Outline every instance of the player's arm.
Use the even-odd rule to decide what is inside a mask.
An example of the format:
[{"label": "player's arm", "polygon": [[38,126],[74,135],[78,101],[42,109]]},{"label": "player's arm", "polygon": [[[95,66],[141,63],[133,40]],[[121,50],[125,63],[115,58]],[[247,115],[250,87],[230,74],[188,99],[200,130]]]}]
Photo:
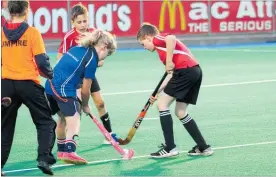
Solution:
[{"label": "player's arm", "polygon": [[172,73],[170,74],[168,74],[166,78],[161,85],[157,93],[158,94],[163,91],[169,81],[172,77]]},{"label": "player's arm", "polygon": [[172,60],[173,58],[173,52],[175,48],[176,44],[176,37],[173,35],[169,35],[165,37],[166,47],[167,51],[166,62],[166,69],[169,74],[172,73],[173,69],[174,69],[174,65]]},{"label": "player's arm", "polygon": [[82,101],[82,105],[83,107],[87,107],[88,105],[90,94],[90,90],[92,83],[92,79],[88,78],[84,78],[83,81],[81,92]]},{"label": "player's arm", "polygon": [[60,60],[63,55],[63,54],[67,52],[71,46],[71,40],[67,37],[65,36],[62,40],[60,44],[57,56],[57,62]]},{"label": "player's arm", "polygon": [[50,64],[50,61],[45,49],[44,42],[41,35],[39,31],[38,30],[33,34],[32,45],[32,51],[34,56],[35,62],[38,68],[39,72],[39,74],[43,77],[50,79],[54,78],[53,77],[53,72],[52,68]]},{"label": "player's arm", "polygon": [[95,75],[97,67],[97,61],[94,57],[91,61],[87,61],[89,62],[85,65],[85,69],[83,81],[81,92],[82,98],[83,107],[86,106],[88,106],[88,103],[90,95],[90,90],[92,82],[92,81],[95,77]]}]

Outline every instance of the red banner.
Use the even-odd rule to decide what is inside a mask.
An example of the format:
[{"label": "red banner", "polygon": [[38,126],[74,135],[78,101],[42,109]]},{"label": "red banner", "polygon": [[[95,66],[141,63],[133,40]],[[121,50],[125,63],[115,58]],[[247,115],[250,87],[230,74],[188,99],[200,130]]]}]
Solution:
[{"label": "red banner", "polygon": [[[139,2],[135,1],[130,2],[124,1],[120,1],[116,2],[112,1],[100,1],[96,2],[90,1],[83,1],[82,4],[86,6],[88,10],[89,19],[89,23],[90,27],[94,27],[109,31],[113,33],[117,36],[135,36],[140,25],[139,16]],[[67,9],[67,1],[31,1],[31,12],[29,13],[29,17],[28,22],[39,29],[43,35],[44,39],[52,39],[61,38],[65,33],[69,31],[69,27],[68,22],[70,22],[70,18]],[[80,1],[75,1],[69,5],[72,6]]]},{"label": "red banner", "polygon": [[[90,27],[94,27],[114,33],[117,36],[135,36],[140,26],[140,10],[139,1],[110,1],[107,0],[103,1],[82,1],[81,3],[86,6],[89,12]],[[72,6],[80,2],[78,1],[71,2],[71,6]]]},{"label": "red banner", "polygon": [[274,1],[273,15],[274,17],[274,32],[276,32],[276,1]]},{"label": "red banner", "polygon": [[31,1],[30,4],[31,9],[28,16],[28,22],[29,24],[38,28],[45,39],[48,38],[54,39],[55,38],[62,38],[63,34],[64,33],[68,31],[68,19],[67,6],[67,2],[65,1]]},{"label": "red banner", "polygon": [[216,1],[211,2],[210,13],[211,11],[211,32],[216,33],[230,33],[251,32],[271,32],[273,29],[273,2],[271,1]]},{"label": "red banner", "polygon": [[144,13],[144,21],[156,25],[160,32],[166,32],[178,34],[201,34],[208,33],[208,27],[209,29],[208,20],[208,1],[191,1],[169,0],[165,0],[161,1],[143,1]]},{"label": "red banner", "polygon": [[[195,1],[197,0],[172,0],[150,1],[143,1],[144,22],[149,22],[157,26],[161,32],[167,32],[177,34],[204,34],[208,33],[210,28],[212,33],[232,33],[255,32],[270,32],[276,29],[276,2],[270,1],[247,0],[241,1],[210,0],[210,8],[207,0]],[[135,36],[140,26],[140,2],[123,0],[119,1],[94,1],[90,0],[81,2],[87,7],[88,11],[90,27],[94,27],[109,31],[118,36]],[[62,37],[69,29],[70,18],[68,12],[67,5],[68,1],[30,1],[31,10],[29,14],[28,22],[39,29],[45,39],[57,39]],[[70,1],[70,7],[79,2],[80,1]],[[208,18],[210,18],[211,24],[209,24]]]}]

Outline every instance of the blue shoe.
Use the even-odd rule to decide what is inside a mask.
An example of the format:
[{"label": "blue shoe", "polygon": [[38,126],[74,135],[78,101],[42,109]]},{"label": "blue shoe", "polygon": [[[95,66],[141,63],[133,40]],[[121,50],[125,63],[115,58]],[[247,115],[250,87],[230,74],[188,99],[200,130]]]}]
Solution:
[{"label": "blue shoe", "polygon": [[[116,133],[112,132],[110,134],[114,140],[118,143],[118,137]],[[104,138],[103,144],[108,145],[112,144],[111,143],[111,142],[105,139]]]}]

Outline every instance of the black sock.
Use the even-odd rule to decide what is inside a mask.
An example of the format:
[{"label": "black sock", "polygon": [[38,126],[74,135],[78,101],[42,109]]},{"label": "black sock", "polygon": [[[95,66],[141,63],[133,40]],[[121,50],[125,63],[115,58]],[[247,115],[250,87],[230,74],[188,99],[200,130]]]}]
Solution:
[{"label": "black sock", "polygon": [[180,119],[180,120],[190,135],[194,140],[198,146],[200,150],[205,150],[207,147],[207,145],[196,123],[188,113],[184,118]]},{"label": "black sock", "polygon": [[160,119],[161,125],[163,132],[164,137],[167,148],[166,150],[170,151],[171,150],[177,146],[175,145],[174,141],[173,124],[172,117],[169,110],[165,110],[167,111],[159,111],[160,115]]},{"label": "black sock", "polygon": [[110,120],[109,115],[107,112],[106,114],[101,117],[101,120],[105,128],[109,133],[112,132]]}]

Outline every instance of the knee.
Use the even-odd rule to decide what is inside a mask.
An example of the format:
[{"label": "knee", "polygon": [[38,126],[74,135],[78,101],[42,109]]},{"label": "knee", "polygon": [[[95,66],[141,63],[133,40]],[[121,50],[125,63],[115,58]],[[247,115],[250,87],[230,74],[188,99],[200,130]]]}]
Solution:
[{"label": "knee", "polygon": [[157,107],[159,112],[160,111],[164,111],[169,110],[169,106],[161,102],[158,102]]},{"label": "knee", "polygon": [[181,119],[187,115],[187,113],[188,115],[187,110],[175,110],[175,115],[180,119]]},{"label": "knee", "polygon": [[103,100],[99,100],[95,103],[98,110],[100,110],[105,108],[105,104]]}]

